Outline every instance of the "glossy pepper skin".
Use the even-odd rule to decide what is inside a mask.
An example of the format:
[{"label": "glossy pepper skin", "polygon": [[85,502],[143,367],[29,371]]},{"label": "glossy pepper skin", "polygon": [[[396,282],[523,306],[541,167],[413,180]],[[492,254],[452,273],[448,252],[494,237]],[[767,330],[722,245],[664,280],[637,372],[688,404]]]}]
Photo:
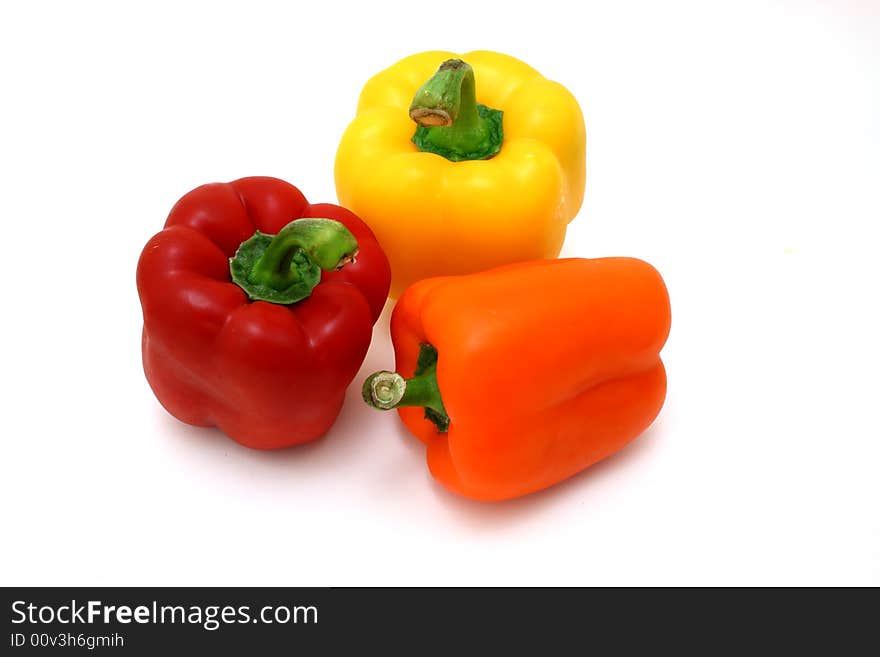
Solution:
[{"label": "glossy pepper skin", "polygon": [[[144,316],[142,351],[145,376],[161,404],[180,421],[199,426],[216,426],[239,443],[257,449],[279,448],[314,440],[326,432],[337,417],[346,390],[360,366],[370,343],[373,324],[384,306],[390,282],[388,261],[370,229],[349,210],[330,204],[310,205],[297,188],[277,178],[249,177],[232,182],[203,185],[186,194],[173,207],[162,230],[146,244],[137,266],[137,284]],[[341,271],[323,271],[310,296],[289,305],[254,300],[231,279],[230,260],[256,231],[273,235],[303,216],[337,220],[329,223],[357,241],[357,259],[353,264],[343,257]]]},{"label": "glossy pepper skin", "polygon": [[362,217],[374,230],[389,257],[393,271],[392,296],[396,297],[410,284],[426,277],[470,273],[509,263],[558,256],[569,222],[577,214],[584,196],[586,141],[583,114],[574,96],[560,84],[547,79],[528,65],[508,55],[478,50],[459,57],[473,68],[477,102],[503,112],[500,151],[487,159],[452,161],[436,153],[422,151],[413,141],[417,119],[433,113],[425,104],[444,102],[436,96],[449,90],[436,88],[433,96],[418,93],[445,60],[458,61],[452,52],[430,51],[407,57],[369,80],[361,93],[356,117],[346,130],[338,148],[335,173],[338,200]]},{"label": "glossy pepper skin", "polygon": [[[443,433],[419,405],[397,408],[407,429],[427,445],[427,461],[432,475],[447,488],[466,497],[482,500],[504,500],[537,491],[566,479],[622,448],[651,424],[662,407],[666,390],[666,375],[659,354],[670,329],[670,303],[664,283],[657,271],[645,262],[631,258],[567,259],[516,264],[473,275],[422,280],[403,293],[390,320],[398,373],[412,383],[424,344],[436,349],[436,389],[450,423]],[[367,379],[363,392],[368,404],[375,377],[395,377],[394,373],[380,372]],[[399,394],[385,408],[400,405]],[[421,401],[432,397],[422,391]]]}]

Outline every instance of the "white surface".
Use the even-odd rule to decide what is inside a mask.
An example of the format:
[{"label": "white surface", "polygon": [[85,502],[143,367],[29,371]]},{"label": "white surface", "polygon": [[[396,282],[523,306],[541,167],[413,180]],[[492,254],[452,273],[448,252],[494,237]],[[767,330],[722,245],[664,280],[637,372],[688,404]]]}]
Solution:
[{"label": "white surface", "polygon": [[[617,3],[466,3],[467,10],[420,12],[409,3],[186,4],[4,3],[0,13],[0,177],[3,201],[2,446],[0,584],[222,585],[461,584],[880,584],[878,305],[877,226],[880,215],[880,22],[877,3],[865,2]],[[359,401],[358,388],[367,372],[392,365],[386,310],[339,421],[323,442],[281,453],[248,452],[213,430],[189,428],[164,414],[147,386],[139,363],[140,311],[133,278],[138,254],[177,198],[198,184],[257,174],[283,176],[316,201],[335,199],[331,170],[336,146],[366,78],[407,54],[429,48],[501,50],[519,57],[570,88],[583,104],[588,130],[587,201],[568,233],[564,255],[632,255],[651,261],[664,274],[673,300],[673,329],[664,354],[669,376],[668,402],[654,427],[622,453],[561,486],[519,501],[488,506],[453,497],[429,479],[420,445],[403,431],[394,414],[373,413]]]}]

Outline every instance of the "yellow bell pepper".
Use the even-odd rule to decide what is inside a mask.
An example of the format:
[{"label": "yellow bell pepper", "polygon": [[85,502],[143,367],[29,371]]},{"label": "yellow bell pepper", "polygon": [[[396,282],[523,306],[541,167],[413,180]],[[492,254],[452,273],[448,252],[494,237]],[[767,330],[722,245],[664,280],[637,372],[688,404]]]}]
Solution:
[{"label": "yellow bell pepper", "polygon": [[392,265],[392,295],[396,297],[414,281],[429,277],[470,273],[513,262],[558,256],[568,224],[582,205],[585,179],[585,130],[582,112],[572,93],[511,56],[479,50],[461,56],[433,50],[408,57],[370,79],[361,93],[356,117],[344,133],[336,156],[335,177],[339,202],[363,218],[376,234]]}]

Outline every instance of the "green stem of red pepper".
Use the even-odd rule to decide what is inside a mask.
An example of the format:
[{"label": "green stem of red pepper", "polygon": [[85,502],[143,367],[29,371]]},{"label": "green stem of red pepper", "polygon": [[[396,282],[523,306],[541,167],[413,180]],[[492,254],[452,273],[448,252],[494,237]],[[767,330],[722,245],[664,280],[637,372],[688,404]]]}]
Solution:
[{"label": "green stem of red pepper", "polygon": [[320,271],[336,270],[353,261],[357,253],[358,245],[356,239],[343,224],[335,220],[319,218],[297,219],[288,224],[275,236],[265,234],[259,231],[241,245],[230,262],[231,279],[244,290],[252,300],[262,300],[280,304],[292,304],[309,296],[314,288],[320,281]]},{"label": "green stem of red pepper", "polygon": [[410,117],[419,125],[412,140],[421,151],[434,153],[453,161],[488,159],[500,152],[503,139],[502,112],[477,103],[474,74],[471,66],[459,59],[450,59],[443,63],[438,70],[416,93],[409,110]]},{"label": "green stem of red pepper", "polygon": [[371,407],[380,410],[389,410],[401,407],[425,407],[425,418],[433,422],[440,433],[448,431],[450,421],[443,402],[436,376],[438,352],[433,346],[422,343],[414,376],[406,380],[398,373],[387,371],[380,371],[372,374],[365,380],[362,390],[363,399]]}]

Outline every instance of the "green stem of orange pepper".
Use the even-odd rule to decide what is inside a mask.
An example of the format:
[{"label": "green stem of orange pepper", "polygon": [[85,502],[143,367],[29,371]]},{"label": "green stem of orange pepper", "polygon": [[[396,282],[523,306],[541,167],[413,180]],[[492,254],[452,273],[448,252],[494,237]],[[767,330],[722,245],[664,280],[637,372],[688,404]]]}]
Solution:
[{"label": "green stem of orange pepper", "polygon": [[405,379],[398,373],[387,371],[376,372],[368,377],[364,383],[362,392],[365,402],[373,408],[380,410],[390,410],[396,408],[410,406],[425,407],[425,417],[435,424],[439,432],[447,432],[449,425],[449,418],[443,403],[436,376],[438,353],[432,345],[422,344],[415,373],[411,379]]}]

